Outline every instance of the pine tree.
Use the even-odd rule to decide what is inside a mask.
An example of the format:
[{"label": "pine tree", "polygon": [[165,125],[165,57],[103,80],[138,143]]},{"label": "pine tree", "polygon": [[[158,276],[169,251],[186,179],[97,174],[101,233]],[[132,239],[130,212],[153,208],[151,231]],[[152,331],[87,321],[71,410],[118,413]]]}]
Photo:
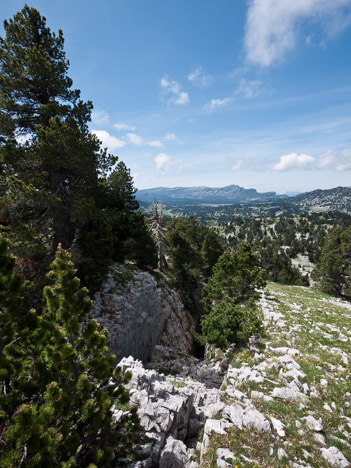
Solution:
[{"label": "pine tree", "polygon": [[249,244],[241,244],[235,253],[227,252],[222,255],[213,269],[213,273],[202,293],[202,300],[207,313],[201,318],[201,335],[196,336],[202,344],[210,343],[225,350],[231,343],[244,342],[248,340],[250,336],[262,330],[262,318],[255,304],[259,295],[256,289],[265,286],[264,274],[259,266],[257,256],[253,253]]},{"label": "pine tree", "polygon": [[204,272],[207,277],[211,275],[213,268],[217,262],[219,258],[223,253],[223,246],[220,237],[217,233],[210,228],[204,238],[201,248],[201,253],[204,263]]},{"label": "pine tree", "polygon": [[133,233],[141,233],[141,224],[134,213],[138,208],[132,177],[123,162],[100,147],[101,142],[89,131],[88,125],[91,116],[92,102],[81,102],[79,90],[72,89],[72,81],[68,75],[69,63],[65,56],[63,35],[61,30],[56,34],[47,27],[45,18],[35,9],[26,6],[10,20],[4,22],[5,37],[0,39],[0,228],[11,239],[11,248],[26,266],[23,271],[27,279],[34,280],[38,285],[54,255],[59,242],[67,249],[72,248],[80,276],[91,286],[97,287],[111,261],[123,261],[130,247],[134,248],[134,258],[141,253],[140,243]]},{"label": "pine tree", "polygon": [[72,81],[67,75],[69,63],[65,56],[63,35],[61,29],[56,36],[46,25],[46,19],[35,9],[25,5],[21,11],[15,14],[14,18],[4,22],[5,38],[0,38],[0,96],[1,106],[0,133],[7,138],[35,133],[35,125],[47,126],[51,118],[57,115],[64,117],[79,100],[79,91],[71,89]]},{"label": "pine tree", "polygon": [[241,304],[252,298],[257,299],[258,295],[256,289],[265,286],[264,274],[259,265],[258,258],[249,244],[244,243],[239,245],[235,253],[229,252],[224,253],[219,259],[213,270],[213,273],[208,282],[207,286],[203,292],[203,302],[207,311],[211,310],[213,303],[220,300],[225,296],[234,300],[236,304]]},{"label": "pine tree", "polygon": [[26,365],[26,349],[24,345],[29,332],[36,326],[36,318],[32,311],[25,313],[23,306],[24,303],[23,298],[22,281],[20,276],[14,273],[15,259],[9,254],[7,241],[1,238],[0,243],[0,383],[1,387],[0,400],[0,428],[4,429],[4,424],[6,420],[6,414],[11,412],[17,405],[21,398],[21,388],[18,388],[19,377],[23,369]]},{"label": "pine tree", "polygon": [[322,290],[330,294],[348,299],[351,299],[351,227],[344,229],[338,227],[333,230],[326,239],[322,249],[320,257],[316,267],[313,273],[313,277],[320,282]]},{"label": "pine tree", "polygon": [[[85,289],[80,289],[80,281],[75,275],[75,269],[68,253],[59,248],[48,276],[53,284],[45,288],[44,295],[47,306],[30,338],[30,345],[25,349],[30,355],[30,365],[20,373],[30,379],[32,394],[27,390],[15,411],[4,415],[4,427],[3,436],[5,444],[0,459],[0,466],[6,467],[15,466],[42,467],[59,466],[64,467],[111,466],[113,457],[121,457],[132,449],[139,430],[138,418],[133,408],[128,408],[128,393],[124,386],[130,376],[121,374],[120,369],[114,367],[116,357],[107,355],[107,332],[94,320],[85,321],[92,306]],[[113,421],[112,405],[122,406],[125,410],[118,421]]]}]

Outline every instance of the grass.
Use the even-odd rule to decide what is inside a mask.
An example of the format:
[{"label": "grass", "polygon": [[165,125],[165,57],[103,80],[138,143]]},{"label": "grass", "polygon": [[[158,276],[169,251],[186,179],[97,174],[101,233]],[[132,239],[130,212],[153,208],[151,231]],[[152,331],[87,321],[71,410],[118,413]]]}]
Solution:
[{"label": "grass", "polygon": [[[315,440],[313,431],[306,426],[305,416],[312,415],[317,419],[321,418],[324,428],[321,434],[325,437],[326,447],[335,446],[351,461],[351,394],[351,377],[350,373],[351,351],[351,307],[345,307],[343,303],[314,289],[295,286],[286,286],[270,283],[266,292],[267,303],[270,310],[282,314],[283,328],[273,322],[268,324],[260,343],[259,355],[247,349],[237,349],[233,355],[232,366],[236,368],[247,366],[254,368],[267,361],[268,365],[261,373],[264,377],[264,383],[246,382],[235,387],[250,397],[252,389],[270,395],[274,387],[285,386],[284,376],[290,369],[279,360],[280,355],[278,348],[287,347],[297,349],[300,354],[292,357],[306,377],[299,379],[301,384],[307,384],[308,388],[305,400],[301,402],[292,402],[275,398],[269,401],[259,398],[251,399],[254,406],[268,419],[273,416],[284,424],[285,438],[280,438],[274,434],[231,428],[225,437],[212,433],[210,445],[201,462],[201,468],[216,468],[216,448],[227,448],[236,454],[232,466],[244,467],[287,467],[289,461],[318,468],[328,465],[321,455],[322,445]],[[283,448],[289,457],[279,460],[277,453],[279,448]],[[224,395],[225,402],[230,405],[231,399]],[[327,386],[323,385],[322,379],[327,380]],[[223,381],[228,388],[230,382]]]}]

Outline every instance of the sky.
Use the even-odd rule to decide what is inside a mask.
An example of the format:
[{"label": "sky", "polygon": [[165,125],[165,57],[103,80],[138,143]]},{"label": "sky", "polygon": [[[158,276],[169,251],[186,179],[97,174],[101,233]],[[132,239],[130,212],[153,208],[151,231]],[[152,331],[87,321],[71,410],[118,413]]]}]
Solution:
[{"label": "sky", "polygon": [[[85,100],[91,100],[94,105],[91,128],[106,147],[129,167],[136,187],[140,189],[163,186],[201,186],[219,187],[234,184],[260,191],[299,192],[351,185],[351,0],[71,0],[33,0],[27,3],[41,11],[52,31],[63,29],[66,55],[70,62],[69,75]],[[0,3],[0,20],[11,18],[26,3],[18,0]]]}]

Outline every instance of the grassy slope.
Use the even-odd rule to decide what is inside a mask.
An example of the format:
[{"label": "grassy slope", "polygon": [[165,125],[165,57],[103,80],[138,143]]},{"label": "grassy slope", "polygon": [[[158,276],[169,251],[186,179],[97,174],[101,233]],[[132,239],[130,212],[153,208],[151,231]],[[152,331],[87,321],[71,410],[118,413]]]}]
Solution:
[{"label": "grassy slope", "polygon": [[[325,447],[336,446],[350,462],[351,458],[351,418],[351,394],[351,377],[350,373],[351,357],[351,305],[340,302],[311,288],[278,285],[273,283],[268,286],[266,293],[266,308],[281,314],[280,324],[271,320],[266,327],[266,334],[261,340],[259,353],[247,350],[238,350],[233,361],[233,367],[247,366],[254,367],[265,361],[270,363],[263,374],[265,378],[263,383],[246,382],[235,388],[250,396],[252,390],[258,390],[269,396],[274,388],[284,386],[284,375],[290,371],[278,360],[280,353],[274,350],[280,347],[296,348],[301,354],[293,357],[306,377],[300,379],[301,384],[307,383],[306,398],[299,402],[291,402],[274,398],[268,402],[260,398],[251,399],[255,407],[267,417],[273,416],[283,422],[286,435],[284,438],[261,432],[231,428],[226,436],[212,435],[210,448],[203,458],[201,468],[216,467],[216,448],[221,447],[229,448],[236,456],[228,466],[243,467],[287,467],[297,463],[301,466],[323,467],[330,466],[321,456],[322,443],[315,441],[313,430],[308,429],[304,418],[309,415],[322,420],[325,429],[319,433],[325,437]],[[279,448],[283,448],[289,457],[279,460],[277,452]],[[230,405],[230,397],[226,399]]]}]

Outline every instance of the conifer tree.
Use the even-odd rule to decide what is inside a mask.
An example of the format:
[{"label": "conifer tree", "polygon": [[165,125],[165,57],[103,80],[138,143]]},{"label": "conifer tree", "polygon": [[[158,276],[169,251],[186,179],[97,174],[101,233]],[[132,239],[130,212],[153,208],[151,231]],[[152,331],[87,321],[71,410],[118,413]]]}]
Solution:
[{"label": "conifer tree", "polygon": [[[90,286],[97,287],[111,261],[121,261],[126,257],[128,247],[135,247],[134,258],[139,256],[141,249],[136,236],[129,242],[134,232],[141,232],[142,227],[138,219],[132,216],[138,207],[132,177],[123,162],[117,163],[117,157],[100,148],[101,142],[89,131],[88,124],[91,117],[92,103],[80,100],[80,91],[72,88],[72,81],[68,74],[69,63],[65,56],[63,35],[60,29],[56,35],[46,24],[46,19],[35,9],[26,5],[12,19],[4,22],[5,35],[0,40],[0,228],[11,239],[11,249],[26,262],[27,266],[24,270],[27,279],[34,280],[38,285],[54,256],[58,243],[68,250],[72,247],[80,277]],[[148,250],[154,249],[149,242]],[[144,226],[144,240],[147,234]]]},{"label": "conifer tree", "polygon": [[241,244],[235,252],[226,252],[219,259],[213,270],[213,274],[209,279],[207,287],[202,291],[202,300],[207,313],[201,319],[202,334],[197,336],[198,340],[203,344],[209,343],[225,350],[231,343],[246,342],[253,334],[258,333],[262,330],[262,320],[255,303],[259,295],[256,289],[265,286],[264,273],[259,267],[257,256],[253,253],[249,244]]},{"label": "conifer tree", "polygon": [[313,277],[320,282],[322,290],[330,294],[350,300],[351,296],[351,227],[344,229],[337,227],[330,233],[325,242],[321,252],[320,258],[313,273]]},{"label": "conifer tree", "polygon": [[[59,247],[49,275],[52,285],[45,288],[44,295],[47,306],[25,349],[29,356],[27,368],[18,370],[23,378],[31,379],[30,388],[22,395],[22,399],[14,411],[3,414],[3,429],[4,448],[0,457],[0,466],[5,467],[15,466],[42,467],[59,466],[64,467],[111,466],[113,457],[120,457],[132,449],[139,430],[138,418],[133,408],[128,408],[128,392],[123,386],[129,379],[129,375],[124,375],[115,366],[115,356],[107,356],[107,332],[94,320],[85,321],[92,306],[85,289],[80,287],[80,281],[75,275],[75,269],[68,253]],[[125,410],[118,420],[113,420],[112,405],[124,405]]]}]

